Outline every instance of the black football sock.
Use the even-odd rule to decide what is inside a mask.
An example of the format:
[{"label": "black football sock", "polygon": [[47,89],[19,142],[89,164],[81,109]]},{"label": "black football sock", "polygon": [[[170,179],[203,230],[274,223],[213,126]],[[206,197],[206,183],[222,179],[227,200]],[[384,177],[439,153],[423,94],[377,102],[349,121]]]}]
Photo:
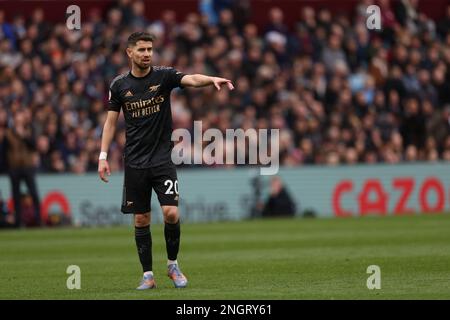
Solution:
[{"label": "black football sock", "polygon": [[143,272],[152,271],[152,241],[150,229],[150,225],[143,227],[135,227],[135,239],[138,253],[139,257],[143,270]]},{"label": "black football sock", "polygon": [[167,254],[169,260],[176,260],[179,249],[180,237],[180,222],[178,219],[178,223],[172,224],[166,222],[165,225],[164,230],[164,234],[166,242],[166,246]]}]

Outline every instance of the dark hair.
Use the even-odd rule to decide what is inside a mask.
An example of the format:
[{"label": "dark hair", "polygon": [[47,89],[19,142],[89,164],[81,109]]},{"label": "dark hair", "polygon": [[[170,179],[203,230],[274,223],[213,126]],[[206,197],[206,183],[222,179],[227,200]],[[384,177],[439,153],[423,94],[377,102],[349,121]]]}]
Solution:
[{"label": "dark hair", "polygon": [[153,42],[155,38],[154,36],[148,33],[144,32],[133,32],[129,37],[127,43],[128,47],[134,46],[136,45],[138,41],[148,41]]}]

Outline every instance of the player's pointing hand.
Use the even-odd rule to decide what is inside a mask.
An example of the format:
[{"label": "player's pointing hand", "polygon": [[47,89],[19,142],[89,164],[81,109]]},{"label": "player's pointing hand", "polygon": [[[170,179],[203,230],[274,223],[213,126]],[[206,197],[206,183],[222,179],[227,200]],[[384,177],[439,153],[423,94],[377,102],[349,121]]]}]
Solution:
[{"label": "player's pointing hand", "polygon": [[234,88],[233,84],[232,84],[231,80],[225,79],[226,78],[213,77],[212,81],[213,81],[215,87],[216,87],[218,91],[221,89],[221,85],[224,84],[225,84],[228,86],[229,90],[233,90]]}]

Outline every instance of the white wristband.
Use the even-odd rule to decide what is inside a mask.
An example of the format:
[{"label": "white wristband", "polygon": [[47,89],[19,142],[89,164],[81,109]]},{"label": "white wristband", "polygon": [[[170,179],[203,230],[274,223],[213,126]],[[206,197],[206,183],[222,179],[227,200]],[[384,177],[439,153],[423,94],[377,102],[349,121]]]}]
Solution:
[{"label": "white wristband", "polygon": [[107,158],[107,152],[102,152],[104,151],[100,152],[99,159],[100,160],[106,160]]}]

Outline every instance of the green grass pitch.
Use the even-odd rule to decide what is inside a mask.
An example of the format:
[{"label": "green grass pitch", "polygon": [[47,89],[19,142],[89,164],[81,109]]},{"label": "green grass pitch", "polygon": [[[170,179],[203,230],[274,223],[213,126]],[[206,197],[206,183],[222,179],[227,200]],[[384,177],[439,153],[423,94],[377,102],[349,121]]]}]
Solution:
[{"label": "green grass pitch", "polygon": [[[450,214],[403,217],[373,217],[338,219],[277,219],[235,222],[183,224],[181,248],[178,260],[189,281],[188,289],[175,289],[166,274],[166,256],[162,225],[152,225],[154,274],[159,288],[142,292],[134,290],[142,276],[134,242],[133,227],[45,229],[41,230],[0,230],[0,299],[249,299],[450,299]],[[78,265],[81,269],[81,290],[68,290],[65,284],[69,275],[65,272],[69,265]],[[378,265],[381,270],[381,289],[369,290],[366,285],[369,276],[366,272],[368,265]]]}]

